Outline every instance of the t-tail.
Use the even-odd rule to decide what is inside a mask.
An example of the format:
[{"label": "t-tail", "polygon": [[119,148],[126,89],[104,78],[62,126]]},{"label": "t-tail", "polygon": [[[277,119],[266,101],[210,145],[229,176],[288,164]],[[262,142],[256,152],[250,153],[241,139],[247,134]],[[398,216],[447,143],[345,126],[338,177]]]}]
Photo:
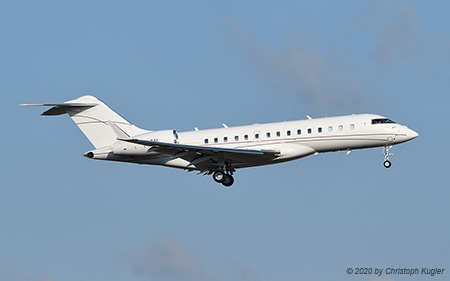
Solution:
[{"label": "t-tail", "polygon": [[96,149],[107,146],[117,142],[117,130],[120,130],[120,134],[130,137],[138,135],[149,131],[144,130],[137,127],[129,122],[117,113],[108,107],[105,103],[93,96],[83,96],[79,98],[59,104],[21,104],[25,106],[51,106],[53,107],[41,114],[46,116],[59,115],[67,113],[90,141]]}]

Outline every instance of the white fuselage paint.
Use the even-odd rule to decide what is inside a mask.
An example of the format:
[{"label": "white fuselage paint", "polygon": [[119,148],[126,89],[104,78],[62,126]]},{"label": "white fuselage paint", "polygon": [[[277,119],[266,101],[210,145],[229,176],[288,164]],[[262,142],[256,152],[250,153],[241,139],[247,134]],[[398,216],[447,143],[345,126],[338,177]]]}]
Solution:
[{"label": "white fuselage paint", "polygon": [[[178,139],[174,140],[173,131],[156,131],[144,133],[137,136],[138,138],[164,142],[177,142],[181,144],[209,147],[217,147],[239,149],[268,150],[275,150],[280,151],[280,155],[272,159],[259,158],[254,161],[245,160],[240,163],[233,163],[233,167],[239,168],[271,164],[293,160],[317,153],[387,146],[402,143],[417,137],[417,133],[405,126],[396,123],[378,124],[372,124],[372,120],[385,117],[373,114],[359,114],[354,115],[262,124],[183,132],[178,132]],[[184,160],[180,155],[165,156],[151,150],[146,154],[139,157],[110,155],[114,146],[109,146],[94,151],[96,159],[100,159],[169,166],[177,168],[196,170],[189,161]],[[136,149],[143,146],[131,144],[126,144]]]}]

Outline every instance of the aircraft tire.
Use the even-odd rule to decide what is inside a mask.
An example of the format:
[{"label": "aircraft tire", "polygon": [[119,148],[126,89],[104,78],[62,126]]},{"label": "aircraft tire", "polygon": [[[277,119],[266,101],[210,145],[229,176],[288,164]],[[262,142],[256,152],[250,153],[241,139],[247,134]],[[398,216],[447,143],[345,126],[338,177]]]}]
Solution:
[{"label": "aircraft tire", "polygon": [[233,176],[225,174],[224,178],[223,179],[222,183],[225,187],[229,187],[234,183],[234,179]]},{"label": "aircraft tire", "polygon": [[390,168],[392,164],[391,163],[390,161],[386,160],[384,163],[384,167],[386,168]]},{"label": "aircraft tire", "polygon": [[225,173],[221,171],[215,171],[213,175],[213,179],[218,183],[222,183],[225,177]]}]

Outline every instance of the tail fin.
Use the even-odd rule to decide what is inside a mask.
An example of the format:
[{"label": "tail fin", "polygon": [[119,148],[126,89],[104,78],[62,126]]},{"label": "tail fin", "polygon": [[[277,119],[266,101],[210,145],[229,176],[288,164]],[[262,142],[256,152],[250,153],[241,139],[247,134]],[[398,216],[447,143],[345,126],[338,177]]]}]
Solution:
[{"label": "tail fin", "polygon": [[22,104],[28,106],[34,105],[37,106],[53,106],[52,108],[41,114],[44,115],[59,115],[67,113],[94,146],[96,148],[107,146],[117,141],[116,127],[113,128],[113,125],[117,126],[123,133],[131,137],[148,131],[136,127],[111,109],[104,103],[100,100],[92,96],[83,96],[77,99],[65,102],[61,104]]}]

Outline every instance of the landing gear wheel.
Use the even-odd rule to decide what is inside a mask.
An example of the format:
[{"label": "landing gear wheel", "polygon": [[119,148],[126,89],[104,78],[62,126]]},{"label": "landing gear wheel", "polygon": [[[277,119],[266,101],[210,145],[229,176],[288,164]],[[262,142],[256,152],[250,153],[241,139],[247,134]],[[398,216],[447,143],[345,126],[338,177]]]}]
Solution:
[{"label": "landing gear wheel", "polygon": [[234,179],[233,176],[226,174],[225,173],[224,179],[223,177],[222,183],[225,187],[229,187],[234,183]]},{"label": "landing gear wheel", "polygon": [[388,146],[386,145],[383,150],[384,158],[385,162],[384,160],[384,167],[386,168],[390,168],[392,164],[391,163],[388,158],[394,154],[390,153],[390,149],[394,146]]},{"label": "landing gear wheel", "polygon": [[222,183],[225,177],[225,173],[222,171],[215,171],[213,175],[213,179],[218,183]]}]

